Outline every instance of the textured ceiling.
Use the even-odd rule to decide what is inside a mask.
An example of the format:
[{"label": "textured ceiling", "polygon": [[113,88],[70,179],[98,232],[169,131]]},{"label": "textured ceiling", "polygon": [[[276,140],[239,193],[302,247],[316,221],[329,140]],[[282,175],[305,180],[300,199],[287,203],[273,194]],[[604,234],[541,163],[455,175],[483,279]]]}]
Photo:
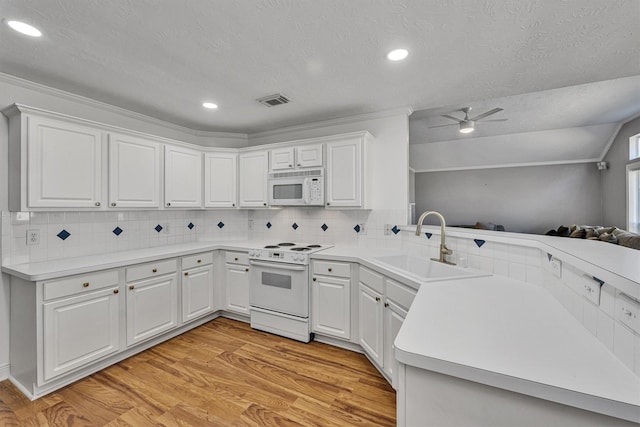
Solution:
[{"label": "textured ceiling", "polygon": [[[0,29],[0,71],[99,100],[194,129],[251,133],[321,120],[406,106],[419,110],[469,105],[482,110],[480,101],[605,80],[640,75],[640,1],[634,0],[412,0],[257,0],[253,1],[193,0],[0,0],[0,17],[25,20],[39,27],[45,36],[35,40],[18,35],[3,24]],[[293,103],[268,109],[254,99],[277,92],[289,95]],[[383,55],[399,45],[411,50],[408,60],[390,64]],[[206,112],[200,105],[204,99],[218,102],[220,110]],[[521,122],[516,110],[499,113],[510,118],[510,126]],[[545,101],[533,98],[525,102],[537,105]]]}]

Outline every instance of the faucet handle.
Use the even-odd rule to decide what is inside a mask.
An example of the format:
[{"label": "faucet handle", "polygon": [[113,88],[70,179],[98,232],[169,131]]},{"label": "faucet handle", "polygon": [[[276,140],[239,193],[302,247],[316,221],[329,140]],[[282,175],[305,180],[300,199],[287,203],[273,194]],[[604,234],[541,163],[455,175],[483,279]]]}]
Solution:
[{"label": "faucet handle", "polygon": [[451,255],[453,252],[453,250],[448,248],[444,243],[441,247],[441,253],[447,255]]}]

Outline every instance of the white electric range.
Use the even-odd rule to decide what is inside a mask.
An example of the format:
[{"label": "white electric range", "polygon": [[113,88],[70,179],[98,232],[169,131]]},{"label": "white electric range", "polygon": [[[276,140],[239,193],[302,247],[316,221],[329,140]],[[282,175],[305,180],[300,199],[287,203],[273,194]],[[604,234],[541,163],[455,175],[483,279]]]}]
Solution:
[{"label": "white electric range", "polygon": [[249,250],[250,276],[250,294],[251,328],[273,333],[304,342],[309,342],[312,338],[309,319],[310,305],[310,284],[309,255],[331,247],[331,245],[305,244],[300,244],[289,242],[283,242]]}]

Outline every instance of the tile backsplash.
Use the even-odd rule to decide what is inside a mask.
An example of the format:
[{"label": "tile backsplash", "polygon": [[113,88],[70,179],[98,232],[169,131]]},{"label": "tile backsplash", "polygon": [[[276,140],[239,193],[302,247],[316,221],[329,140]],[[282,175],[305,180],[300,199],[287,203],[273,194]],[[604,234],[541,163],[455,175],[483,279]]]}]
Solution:
[{"label": "tile backsplash", "polygon": [[[2,264],[16,264],[28,262],[35,262],[137,249],[203,240],[247,240],[247,211],[196,211],[159,211],[81,212],[34,212],[28,213],[2,212]],[[27,230],[37,230],[39,235],[39,244],[27,245]]]}]

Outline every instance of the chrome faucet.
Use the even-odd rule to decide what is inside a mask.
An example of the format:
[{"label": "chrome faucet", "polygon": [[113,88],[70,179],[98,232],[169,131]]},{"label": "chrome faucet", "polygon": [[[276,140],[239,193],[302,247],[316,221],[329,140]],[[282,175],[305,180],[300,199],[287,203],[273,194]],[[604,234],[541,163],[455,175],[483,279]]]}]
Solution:
[{"label": "chrome faucet", "polygon": [[427,211],[422,214],[418,220],[416,230],[416,236],[420,236],[422,233],[422,224],[425,218],[430,215],[434,215],[438,217],[440,221],[441,229],[440,235],[441,235],[440,251],[439,259],[431,258],[432,260],[451,265],[455,265],[455,263],[446,260],[446,255],[451,255],[454,251],[446,247],[445,240],[445,230],[446,224],[443,215],[438,212],[434,211]]}]

